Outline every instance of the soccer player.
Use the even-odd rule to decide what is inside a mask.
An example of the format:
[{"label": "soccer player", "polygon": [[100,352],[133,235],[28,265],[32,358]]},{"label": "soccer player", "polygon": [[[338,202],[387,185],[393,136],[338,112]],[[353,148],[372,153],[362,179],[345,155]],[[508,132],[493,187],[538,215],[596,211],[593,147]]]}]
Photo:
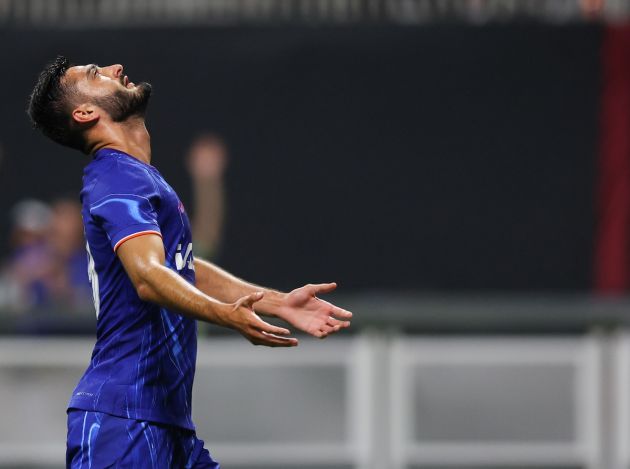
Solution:
[{"label": "soccer player", "polygon": [[97,318],[97,338],[90,365],[76,387],[68,405],[67,468],[129,467],[134,468],[219,468],[196,434],[191,417],[191,395],[196,359],[196,319],[235,329],[254,344],[275,347],[291,347],[299,344],[288,329],[264,322],[256,312],[281,319],[298,329],[321,339],[349,325],[350,313],[315,296],[335,290],[335,283],[303,286],[287,293],[262,288],[239,279],[212,264],[193,256],[190,224],[181,201],[151,162],[150,138],[143,119],[151,93],[150,83],[131,83],[120,64],[101,67],[97,65],[71,66],[66,58],[59,57],[42,71],[29,99],[28,113],[35,127],[56,142],[93,156],[85,169],[81,194],[82,212],[89,261],[88,270]]}]

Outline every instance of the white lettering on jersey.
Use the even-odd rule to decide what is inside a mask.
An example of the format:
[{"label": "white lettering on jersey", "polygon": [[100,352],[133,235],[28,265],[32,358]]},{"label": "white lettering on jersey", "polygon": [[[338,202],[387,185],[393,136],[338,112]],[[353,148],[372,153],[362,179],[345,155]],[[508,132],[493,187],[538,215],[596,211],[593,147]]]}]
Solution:
[{"label": "white lettering on jersey", "polygon": [[95,306],[96,316],[98,318],[100,310],[100,301],[99,282],[97,273],[95,269],[95,263],[90,250],[89,244],[86,241],[86,248],[88,256],[88,277],[91,284],[92,289],[94,306]]},{"label": "white lettering on jersey", "polygon": [[182,254],[182,245],[178,243],[177,251],[175,255],[175,259],[176,269],[180,272],[185,266],[189,269],[194,270],[193,258],[192,253],[192,243],[189,242],[183,255]]}]

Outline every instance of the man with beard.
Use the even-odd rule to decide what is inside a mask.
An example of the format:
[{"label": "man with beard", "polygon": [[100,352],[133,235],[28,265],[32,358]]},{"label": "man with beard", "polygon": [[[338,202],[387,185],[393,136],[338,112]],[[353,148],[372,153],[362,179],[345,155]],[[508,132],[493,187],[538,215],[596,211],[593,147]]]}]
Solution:
[{"label": "man with beard", "polygon": [[85,169],[81,194],[82,212],[89,261],[88,270],[97,317],[97,339],[90,363],[69,401],[68,414],[67,467],[219,468],[196,435],[191,416],[191,396],[196,356],[196,319],[235,329],[256,345],[289,347],[298,345],[287,329],[264,322],[254,311],[283,320],[295,328],[321,338],[348,326],[351,313],[319,299],[316,295],[334,290],[336,284],[307,285],[287,293],[262,288],[238,279],[209,262],[193,257],[190,225],[181,201],[156,168],[151,165],[151,146],[144,118],[151,91],[149,83],[133,84],[118,64],[101,68],[97,65],[71,66],[66,58],[59,57],[42,71],[31,95],[28,112],[35,127],[56,142],[93,156]]}]

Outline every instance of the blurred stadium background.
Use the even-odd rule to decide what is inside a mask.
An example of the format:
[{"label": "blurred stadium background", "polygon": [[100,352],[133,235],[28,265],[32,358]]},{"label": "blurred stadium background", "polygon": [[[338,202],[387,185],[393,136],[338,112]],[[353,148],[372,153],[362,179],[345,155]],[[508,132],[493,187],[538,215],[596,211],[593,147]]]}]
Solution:
[{"label": "blurred stadium background", "polygon": [[0,466],[8,468],[56,468],[64,465],[66,401],[89,360],[95,326],[75,205],[86,157],[52,144],[31,130],[24,110],[27,96],[42,65],[62,53],[77,63],[122,63],[131,80],[149,80],[155,87],[148,120],[153,142],[153,161],[194,211],[197,246],[220,265],[252,281],[287,290],[304,282],[337,281],[341,288],[333,300],[356,313],[352,330],[322,342],[305,339],[297,350],[263,350],[213,326],[202,329],[194,403],[199,434],[226,469],[299,468],[303,469],[528,468],[630,468],[630,4],[629,0],[0,0],[0,253],[3,260],[0,281]]}]

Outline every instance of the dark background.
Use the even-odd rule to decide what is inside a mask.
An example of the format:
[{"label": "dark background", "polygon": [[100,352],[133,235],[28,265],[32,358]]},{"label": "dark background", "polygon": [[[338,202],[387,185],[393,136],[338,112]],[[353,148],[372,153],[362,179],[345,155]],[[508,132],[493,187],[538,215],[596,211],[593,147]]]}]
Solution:
[{"label": "dark background", "polygon": [[155,86],[148,121],[153,147],[153,161],[191,208],[190,185],[182,159],[191,139],[206,128],[220,132],[229,144],[231,159],[228,175],[228,212],[225,241],[217,263],[252,281],[285,289],[304,282],[337,281],[348,290],[368,288],[434,290],[586,290],[591,288],[599,97],[601,28],[593,25],[553,26],[512,24],[477,27],[454,25],[412,27],[254,28],[107,30],[0,32],[0,122],[5,158],[0,167],[0,211],[4,216],[0,245],[6,246],[10,206],[27,195],[47,199],[56,195],[79,195],[82,168],[89,157],[55,145],[31,130],[24,111],[27,96],[41,67],[61,52],[77,63],[122,63],[132,81],[148,80]]}]

